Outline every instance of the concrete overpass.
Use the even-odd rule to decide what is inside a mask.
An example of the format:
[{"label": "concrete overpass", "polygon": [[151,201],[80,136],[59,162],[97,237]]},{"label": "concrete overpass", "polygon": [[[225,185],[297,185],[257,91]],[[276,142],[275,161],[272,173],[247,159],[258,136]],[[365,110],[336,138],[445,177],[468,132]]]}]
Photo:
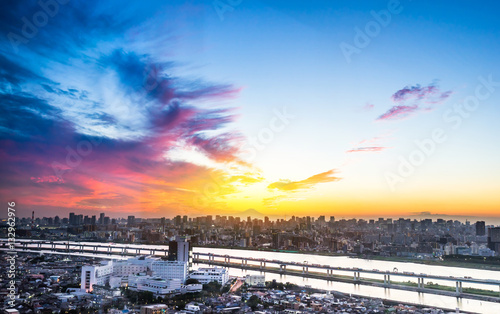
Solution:
[{"label": "concrete overpass", "polygon": [[272,266],[279,269],[281,273],[287,273],[287,267],[301,268],[303,276],[309,274],[309,272],[322,273],[327,277],[333,277],[334,272],[347,273],[353,274],[353,279],[356,283],[362,281],[361,274],[374,274],[383,276],[384,285],[391,286],[391,277],[403,277],[416,279],[419,290],[425,288],[425,281],[434,280],[438,280],[455,282],[457,295],[462,293],[462,286],[464,282],[469,283],[480,284],[500,287],[500,280],[484,279],[477,279],[469,277],[459,277],[430,275],[422,273],[418,274],[407,272],[371,270],[355,268],[335,267],[331,265],[326,265],[312,264],[305,262],[288,262],[284,261],[222,255],[211,253],[203,253],[193,252],[193,262],[212,264],[219,264],[230,266],[241,263],[242,266],[249,266],[249,261],[253,262],[257,269],[265,270],[267,265]]},{"label": "concrete overpass", "polygon": [[[337,267],[330,265],[311,264],[307,262],[293,262],[246,257],[233,256],[210,253],[193,252],[193,262],[225,266],[264,271],[269,271],[270,268],[279,269],[279,273],[294,275],[302,275],[307,276],[312,273],[319,274],[324,278],[335,280],[334,273],[341,273],[352,274],[354,283],[364,284],[362,274],[373,274],[383,276],[384,286],[391,287],[391,278],[398,277],[414,279],[418,286],[417,290],[422,291],[425,287],[425,281],[436,280],[455,282],[456,294],[459,295],[463,293],[462,286],[464,282],[469,283],[500,287],[500,280],[431,275],[422,273],[418,274],[407,272],[371,270],[355,268]],[[141,255],[168,256],[168,246],[162,246],[148,247],[144,245],[122,244],[85,243],[66,241],[50,241],[18,239],[15,244],[15,250],[20,251],[42,251],[64,253],[71,255],[80,255],[85,253],[107,255],[110,259],[114,256],[134,256]],[[7,239],[0,239],[0,250],[7,250],[8,246]],[[287,267],[294,268],[294,271],[287,271]]]}]

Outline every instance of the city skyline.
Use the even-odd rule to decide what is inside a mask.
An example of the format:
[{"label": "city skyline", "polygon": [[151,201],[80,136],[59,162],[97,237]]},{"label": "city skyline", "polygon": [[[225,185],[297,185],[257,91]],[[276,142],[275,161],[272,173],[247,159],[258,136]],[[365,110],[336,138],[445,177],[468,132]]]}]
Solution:
[{"label": "city skyline", "polygon": [[33,210],[40,216],[67,216],[70,212],[94,215],[153,217],[236,215],[250,209],[271,217],[334,216],[338,218],[387,217],[463,217],[499,224],[500,152],[495,138],[499,131],[500,69],[498,58],[500,28],[494,4],[480,7],[465,1],[452,5],[396,1],[348,3],[245,1],[221,7],[207,1],[128,3],[117,2],[97,3],[70,2],[49,7],[12,1],[2,5],[0,52],[0,98],[0,155],[2,179],[0,198],[4,202],[16,202],[17,217],[30,217]]},{"label": "city skyline", "polygon": [[80,213],[71,212],[64,216],[36,216],[35,211],[32,212],[32,216],[18,217],[24,221],[29,220],[34,228],[39,221],[43,225],[108,225],[126,221],[130,225],[132,220],[134,222],[162,221],[180,223],[191,223],[199,219],[209,219],[215,221],[222,219],[236,219],[237,221],[246,222],[262,221],[267,222],[291,222],[296,220],[309,219],[313,221],[323,221],[327,222],[344,221],[354,221],[372,223],[372,222],[399,221],[404,220],[418,222],[426,221],[439,222],[453,222],[458,221],[464,224],[468,223],[472,225],[479,223],[491,227],[499,226],[499,220],[488,218],[486,219],[474,216],[460,217],[441,215],[432,215],[429,213],[422,213],[418,215],[411,216],[389,217],[374,216],[362,217],[336,217],[332,215],[304,216],[294,215],[285,217],[269,215],[265,215],[253,209],[242,212],[224,215],[201,215],[197,216],[179,215],[160,217],[144,217],[133,215],[122,216],[118,215],[109,215],[104,212],[88,215]]}]

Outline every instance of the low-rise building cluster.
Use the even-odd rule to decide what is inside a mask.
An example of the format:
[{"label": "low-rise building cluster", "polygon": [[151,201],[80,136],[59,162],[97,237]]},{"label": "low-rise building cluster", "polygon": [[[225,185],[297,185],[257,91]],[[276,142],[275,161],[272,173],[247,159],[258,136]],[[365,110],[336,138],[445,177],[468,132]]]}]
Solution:
[{"label": "low-rise building cluster", "polygon": [[[107,313],[240,313],[248,312],[261,313],[338,313],[342,312],[369,313],[392,311],[399,313],[442,313],[436,309],[424,309],[409,305],[392,305],[380,300],[314,291],[309,287],[302,288],[289,284],[284,285],[274,282],[266,282],[264,274],[249,275],[243,278],[229,278],[225,268],[218,267],[197,269],[187,273],[186,277],[188,282],[182,281],[178,278],[164,278],[173,274],[166,271],[154,272],[150,266],[162,260],[145,256],[122,261],[111,261],[102,263],[90,257],[67,257],[60,255],[43,255],[28,252],[18,254],[19,264],[16,283],[18,297],[15,308],[7,306],[5,279],[0,282],[0,308],[15,313],[67,313],[91,313],[101,311]],[[87,289],[85,277],[90,266],[96,269],[90,274],[108,279],[97,280]],[[0,266],[3,270],[8,265],[3,257],[0,261]],[[93,259],[96,265],[89,265]],[[147,267],[137,266],[143,264]]]}]

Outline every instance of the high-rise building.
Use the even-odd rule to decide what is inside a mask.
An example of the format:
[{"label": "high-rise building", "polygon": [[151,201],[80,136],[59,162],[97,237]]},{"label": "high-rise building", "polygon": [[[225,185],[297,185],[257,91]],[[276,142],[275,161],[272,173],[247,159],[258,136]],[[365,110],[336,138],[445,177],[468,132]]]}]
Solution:
[{"label": "high-rise building", "polygon": [[100,213],[100,217],[98,223],[102,225],[103,223],[104,225],[104,221],[105,213]]},{"label": "high-rise building", "polygon": [[69,213],[69,224],[72,225],[76,225],[76,217],[75,213]]},{"label": "high-rise building", "polygon": [[176,226],[180,226],[182,222],[182,217],[179,215],[177,215],[174,219],[174,223]]},{"label": "high-rise building", "polygon": [[170,241],[169,243],[169,247],[168,260],[172,261],[176,261],[189,262],[190,251],[190,247],[189,242],[188,242],[186,237],[182,237],[178,236],[175,241]]},{"label": "high-rise building", "polygon": [[128,216],[127,223],[128,226],[133,226],[135,223],[135,216]]},{"label": "high-rise building", "polygon": [[496,227],[494,228],[489,228],[488,231],[488,247],[496,252],[500,252],[500,227]]},{"label": "high-rise building", "polygon": [[99,285],[103,286],[110,281],[109,279],[113,271],[113,261],[102,261],[100,265],[86,266],[82,266],[81,277],[81,290],[85,292],[92,292],[93,288],[93,285]]},{"label": "high-rise building", "polygon": [[273,230],[272,233],[272,247],[275,249],[279,249],[280,247],[280,234],[277,230]]},{"label": "high-rise building", "polygon": [[486,233],[485,221],[477,221],[476,224],[476,235],[479,236],[484,236]]},{"label": "high-rise building", "polygon": [[394,226],[391,222],[390,224],[387,224],[387,232],[389,233],[393,233],[394,231]]}]

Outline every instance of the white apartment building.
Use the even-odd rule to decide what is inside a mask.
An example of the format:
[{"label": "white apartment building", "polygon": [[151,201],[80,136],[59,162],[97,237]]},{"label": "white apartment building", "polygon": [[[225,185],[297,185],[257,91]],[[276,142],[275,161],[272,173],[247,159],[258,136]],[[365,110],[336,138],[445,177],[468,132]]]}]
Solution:
[{"label": "white apartment building", "polygon": [[113,269],[113,276],[127,276],[132,274],[136,274],[146,272],[149,270],[149,266],[152,260],[158,260],[154,258],[142,256],[137,258],[131,258],[127,260],[115,262]]},{"label": "white apartment building", "polygon": [[80,288],[82,292],[91,292],[93,289],[93,285],[104,285],[109,282],[109,279],[112,274],[113,270],[113,261],[102,261],[100,265],[84,266],[82,267],[81,276],[81,288]]},{"label": "white apartment building", "polygon": [[229,275],[226,269],[222,267],[215,267],[211,268],[199,268],[198,270],[194,271],[190,274],[189,278],[198,280],[201,284],[211,283],[209,282],[215,281],[223,285],[229,280]]},{"label": "white apartment building", "polygon": [[265,286],[265,275],[247,275],[245,278],[245,283],[251,286]]},{"label": "white apartment building", "polygon": [[157,261],[152,261],[150,265],[150,269],[153,273],[153,275],[159,277],[163,279],[179,279],[184,283],[187,278],[188,262],[180,261],[171,261],[155,260]]},{"label": "white apartment building", "polygon": [[180,292],[182,283],[179,279],[171,279],[167,280],[157,277],[148,276],[148,275],[143,276],[129,275],[129,289],[139,291],[147,291],[151,292],[156,296],[164,296],[172,293],[177,291]]},{"label": "white apartment building", "polygon": [[[105,285],[110,283],[110,277],[113,277],[113,286],[119,286],[123,282],[126,283],[128,277],[142,273],[148,273],[165,280],[178,280],[182,283],[186,281],[188,270],[188,261],[166,261],[156,257],[151,257],[141,256],[143,257],[133,258],[123,261],[104,261],[99,265],[83,266],[81,274],[81,292],[92,292],[92,285]],[[116,278],[123,278],[121,281]]]}]

